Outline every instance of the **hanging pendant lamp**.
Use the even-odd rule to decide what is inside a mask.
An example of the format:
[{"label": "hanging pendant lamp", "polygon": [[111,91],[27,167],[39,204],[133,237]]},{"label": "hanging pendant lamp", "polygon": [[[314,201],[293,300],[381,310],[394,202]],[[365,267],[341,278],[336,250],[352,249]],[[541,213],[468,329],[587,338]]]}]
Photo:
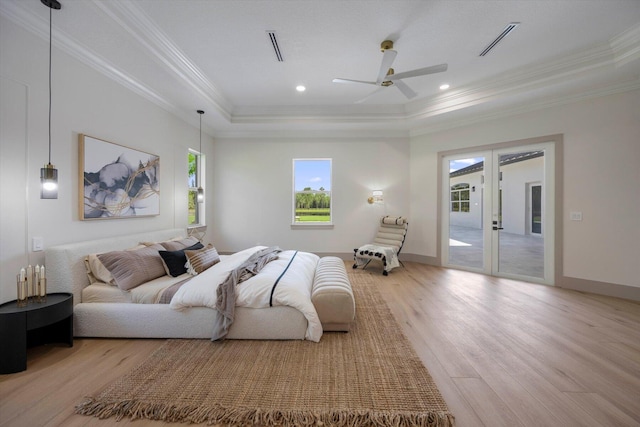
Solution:
[{"label": "hanging pendant lamp", "polygon": [[205,112],[202,110],[197,110],[197,112],[200,116],[200,146],[199,150],[200,154],[200,159],[198,167],[198,183],[199,185],[197,191],[197,203],[204,203],[205,194],[200,181],[201,174],[199,169],[202,163],[201,158],[202,160],[202,116]]},{"label": "hanging pendant lamp", "polygon": [[48,132],[49,159],[48,163],[40,170],[41,188],[41,199],[58,199],[58,171],[51,162],[51,101],[52,97],[51,92],[52,58],[52,9],[61,10],[61,4],[56,0],[41,0],[42,4],[50,8],[50,17],[49,21],[50,25],[49,32],[49,128]]}]

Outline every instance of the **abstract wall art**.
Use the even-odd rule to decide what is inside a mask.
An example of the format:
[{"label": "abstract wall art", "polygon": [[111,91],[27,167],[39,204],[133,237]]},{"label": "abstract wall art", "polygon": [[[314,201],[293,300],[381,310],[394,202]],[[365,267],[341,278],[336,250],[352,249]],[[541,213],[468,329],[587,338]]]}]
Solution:
[{"label": "abstract wall art", "polygon": [[126,147],[89,136],[79,134],[79,146],[80,220],[144,217],[159,215],[160,198],[159,177],[159,165],[160,161],[158,156]]}]

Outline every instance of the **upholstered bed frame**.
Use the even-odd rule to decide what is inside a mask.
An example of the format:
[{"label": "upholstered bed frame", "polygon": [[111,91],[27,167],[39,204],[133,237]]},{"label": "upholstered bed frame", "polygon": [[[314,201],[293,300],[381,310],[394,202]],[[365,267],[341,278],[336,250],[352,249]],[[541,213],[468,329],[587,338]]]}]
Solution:
[{"label": "upholstered bed frame", "polygon": [[[48,282],[48,292],[68,292],[73,294],[74,304],[74,336],[79,337],[169,338],[212,338],[215,311],[205,307],[195,307],[182,311],[173,310],[166,304],[102,303],[83,303],[81,299],[83,290],[89,283],[83,259],[89,254],[120,250],[134,246],[143,241],[163,241],[178,237],[186,237],[186,229],[171,229],[159,231],[142,233],[63,245],[49,248],[45,254]],[[301,312],[294,308],[285,306],[278,306],[261,309],[236,307],[235,320],[227,336],[230,339],[304,339],[307,326],[307,321]]]}]

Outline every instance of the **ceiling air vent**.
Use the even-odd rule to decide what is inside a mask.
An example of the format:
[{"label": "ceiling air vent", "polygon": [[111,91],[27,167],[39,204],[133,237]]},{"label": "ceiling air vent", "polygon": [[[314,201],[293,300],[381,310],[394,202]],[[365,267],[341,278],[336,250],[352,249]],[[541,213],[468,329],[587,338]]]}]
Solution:
[{"label": "ceiling air vent", "polygon": [[280,50],[275,31],[267,31],[269,38],[275,53],[277,60],[277,61],[282,62],[284,61]]},{"label": "ceiling air vent", "polygon": [[480,54],[481,57],[487,55],[500,41],[514,30],[520,23],[518,22],[513,22],[508,24],[501,33],[498,37],[489,44]]}]

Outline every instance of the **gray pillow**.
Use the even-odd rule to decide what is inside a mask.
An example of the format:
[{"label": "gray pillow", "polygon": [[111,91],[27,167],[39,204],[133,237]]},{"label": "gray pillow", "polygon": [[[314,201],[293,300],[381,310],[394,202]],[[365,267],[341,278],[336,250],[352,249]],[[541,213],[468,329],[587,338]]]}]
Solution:
[{"label": "gray pillow", "polygon": [[115,283],[121,290],[129,290],[149,281],[157,278],[166,275],[162,259],[157,251],[165,249],[159,244],[155,244],[141,249],[130,251],[113,251],[98,255],[98,258],[111,273]]}]

